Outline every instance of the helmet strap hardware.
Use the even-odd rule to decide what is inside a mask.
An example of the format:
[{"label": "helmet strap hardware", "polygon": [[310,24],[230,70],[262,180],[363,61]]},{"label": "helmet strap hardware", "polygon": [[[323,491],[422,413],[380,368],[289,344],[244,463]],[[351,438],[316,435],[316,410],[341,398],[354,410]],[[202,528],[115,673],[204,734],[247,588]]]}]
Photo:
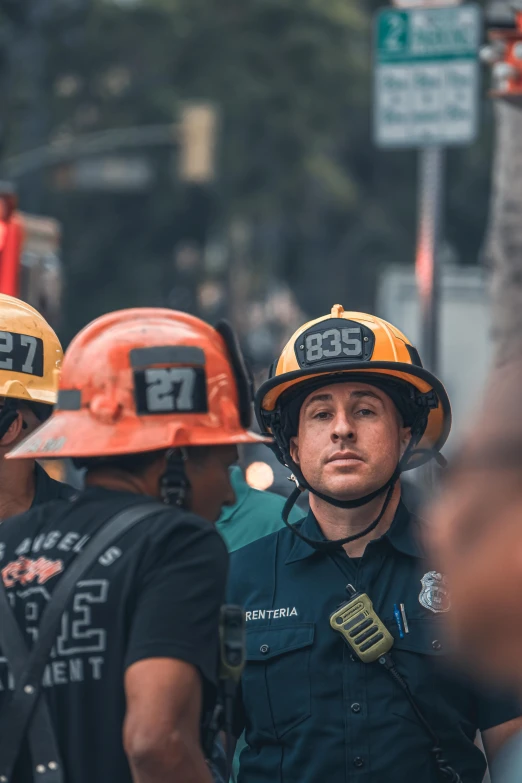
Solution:
[{"label": "helmet strap hardware", "polygon": [[166,454],[166,468],[161,478],[160,487],[161,500],[167,505],[176,506],[180,508],[187,508],[188,497],[190,490],[190,483],[185,472],[185,464],[187,457],[186,449],[182,448],[178,449],[169,449]]}]

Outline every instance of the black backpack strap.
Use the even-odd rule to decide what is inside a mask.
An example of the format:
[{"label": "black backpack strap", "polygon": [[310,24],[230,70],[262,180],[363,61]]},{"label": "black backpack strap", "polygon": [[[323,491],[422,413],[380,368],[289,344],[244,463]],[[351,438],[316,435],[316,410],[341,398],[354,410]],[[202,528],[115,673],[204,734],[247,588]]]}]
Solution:
[{"label": "black backpack strap", "polygon": [[[61,618],[78,582],[84,574],[105,551],[109,545],[144,519],[166,510],[164,505],[157,502],[150,502],[127,508],[109,519],[91,539],[65,572],[55,590],[44,612],[39,628],[38,640],[33,647],[29,655],[24,655],[24,661],[17,678],[14,692],[0,715],[0,783],[9,783],[30,721],[40,696],[44,671],[53,645],[58,634]],[[36,770],[43,761],[33,758]]]},{"label": "black backpack strap", "polygon": [[[32,760],[38,760],[38,780],[42,783],[63,783],[62,765],[50,716],[45,692],[42,694],[36,705],[29,731],[29,743]],[[29,652],[24,637],[12,612],[2,580],[0,578],[0,647],[7,659],[9,666],[16,683],[23,672],[24,665],[28,658]]]}]

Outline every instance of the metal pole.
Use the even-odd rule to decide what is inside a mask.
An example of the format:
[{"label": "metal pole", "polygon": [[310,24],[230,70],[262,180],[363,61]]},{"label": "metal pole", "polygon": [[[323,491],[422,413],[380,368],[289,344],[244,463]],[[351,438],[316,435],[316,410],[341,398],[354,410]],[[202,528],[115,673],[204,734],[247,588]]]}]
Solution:
[{"label": "metal pole", "polygon": [[438,370],[440,281],[440,250],[442,238],[442,222],[445,150],[441,147],[436,146],[424,148],[419,154],[419,183],[418,234],[416,256],[416,273],[421,315],[421,337],[423,361],[426,367],[436,374]]}]

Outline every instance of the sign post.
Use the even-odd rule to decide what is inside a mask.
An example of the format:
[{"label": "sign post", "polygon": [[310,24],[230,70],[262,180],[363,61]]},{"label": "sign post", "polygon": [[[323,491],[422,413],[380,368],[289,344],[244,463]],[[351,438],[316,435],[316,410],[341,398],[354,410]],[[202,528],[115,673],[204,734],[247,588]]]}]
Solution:
[{"label": "sign post", "polygon": [[419,148],[418,233],[416,256],[416,273],[422,313],[422,348],[426,364],[433,372],[437,372],[438,354],[438,327],[439,269],[444,193],[443,178],[446,146],[470,143],[476,138],[478,124],[479,67],[478,56],[481,39],[481,18],[479,6],[472,4],[437,7],[425,7],[423,0],[409,0],[413,8],[404,8],[408,0],[401,0],[401,8],[384,9],[377,13],[375,21],[375,61],[374,132],[376,145],[382,148]]}]

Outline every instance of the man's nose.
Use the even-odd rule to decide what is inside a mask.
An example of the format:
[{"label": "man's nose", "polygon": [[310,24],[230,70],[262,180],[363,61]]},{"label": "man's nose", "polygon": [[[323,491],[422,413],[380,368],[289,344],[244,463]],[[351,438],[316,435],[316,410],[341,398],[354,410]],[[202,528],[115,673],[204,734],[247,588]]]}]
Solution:
[{"label": "man's nose", "polygon": [[346,439],[351,440],[355,440],[356,436],[356,433],[354,424],[350,417],[343,412],[339,412],[333,420],[332,435],[332,440],[341,440]]}]

